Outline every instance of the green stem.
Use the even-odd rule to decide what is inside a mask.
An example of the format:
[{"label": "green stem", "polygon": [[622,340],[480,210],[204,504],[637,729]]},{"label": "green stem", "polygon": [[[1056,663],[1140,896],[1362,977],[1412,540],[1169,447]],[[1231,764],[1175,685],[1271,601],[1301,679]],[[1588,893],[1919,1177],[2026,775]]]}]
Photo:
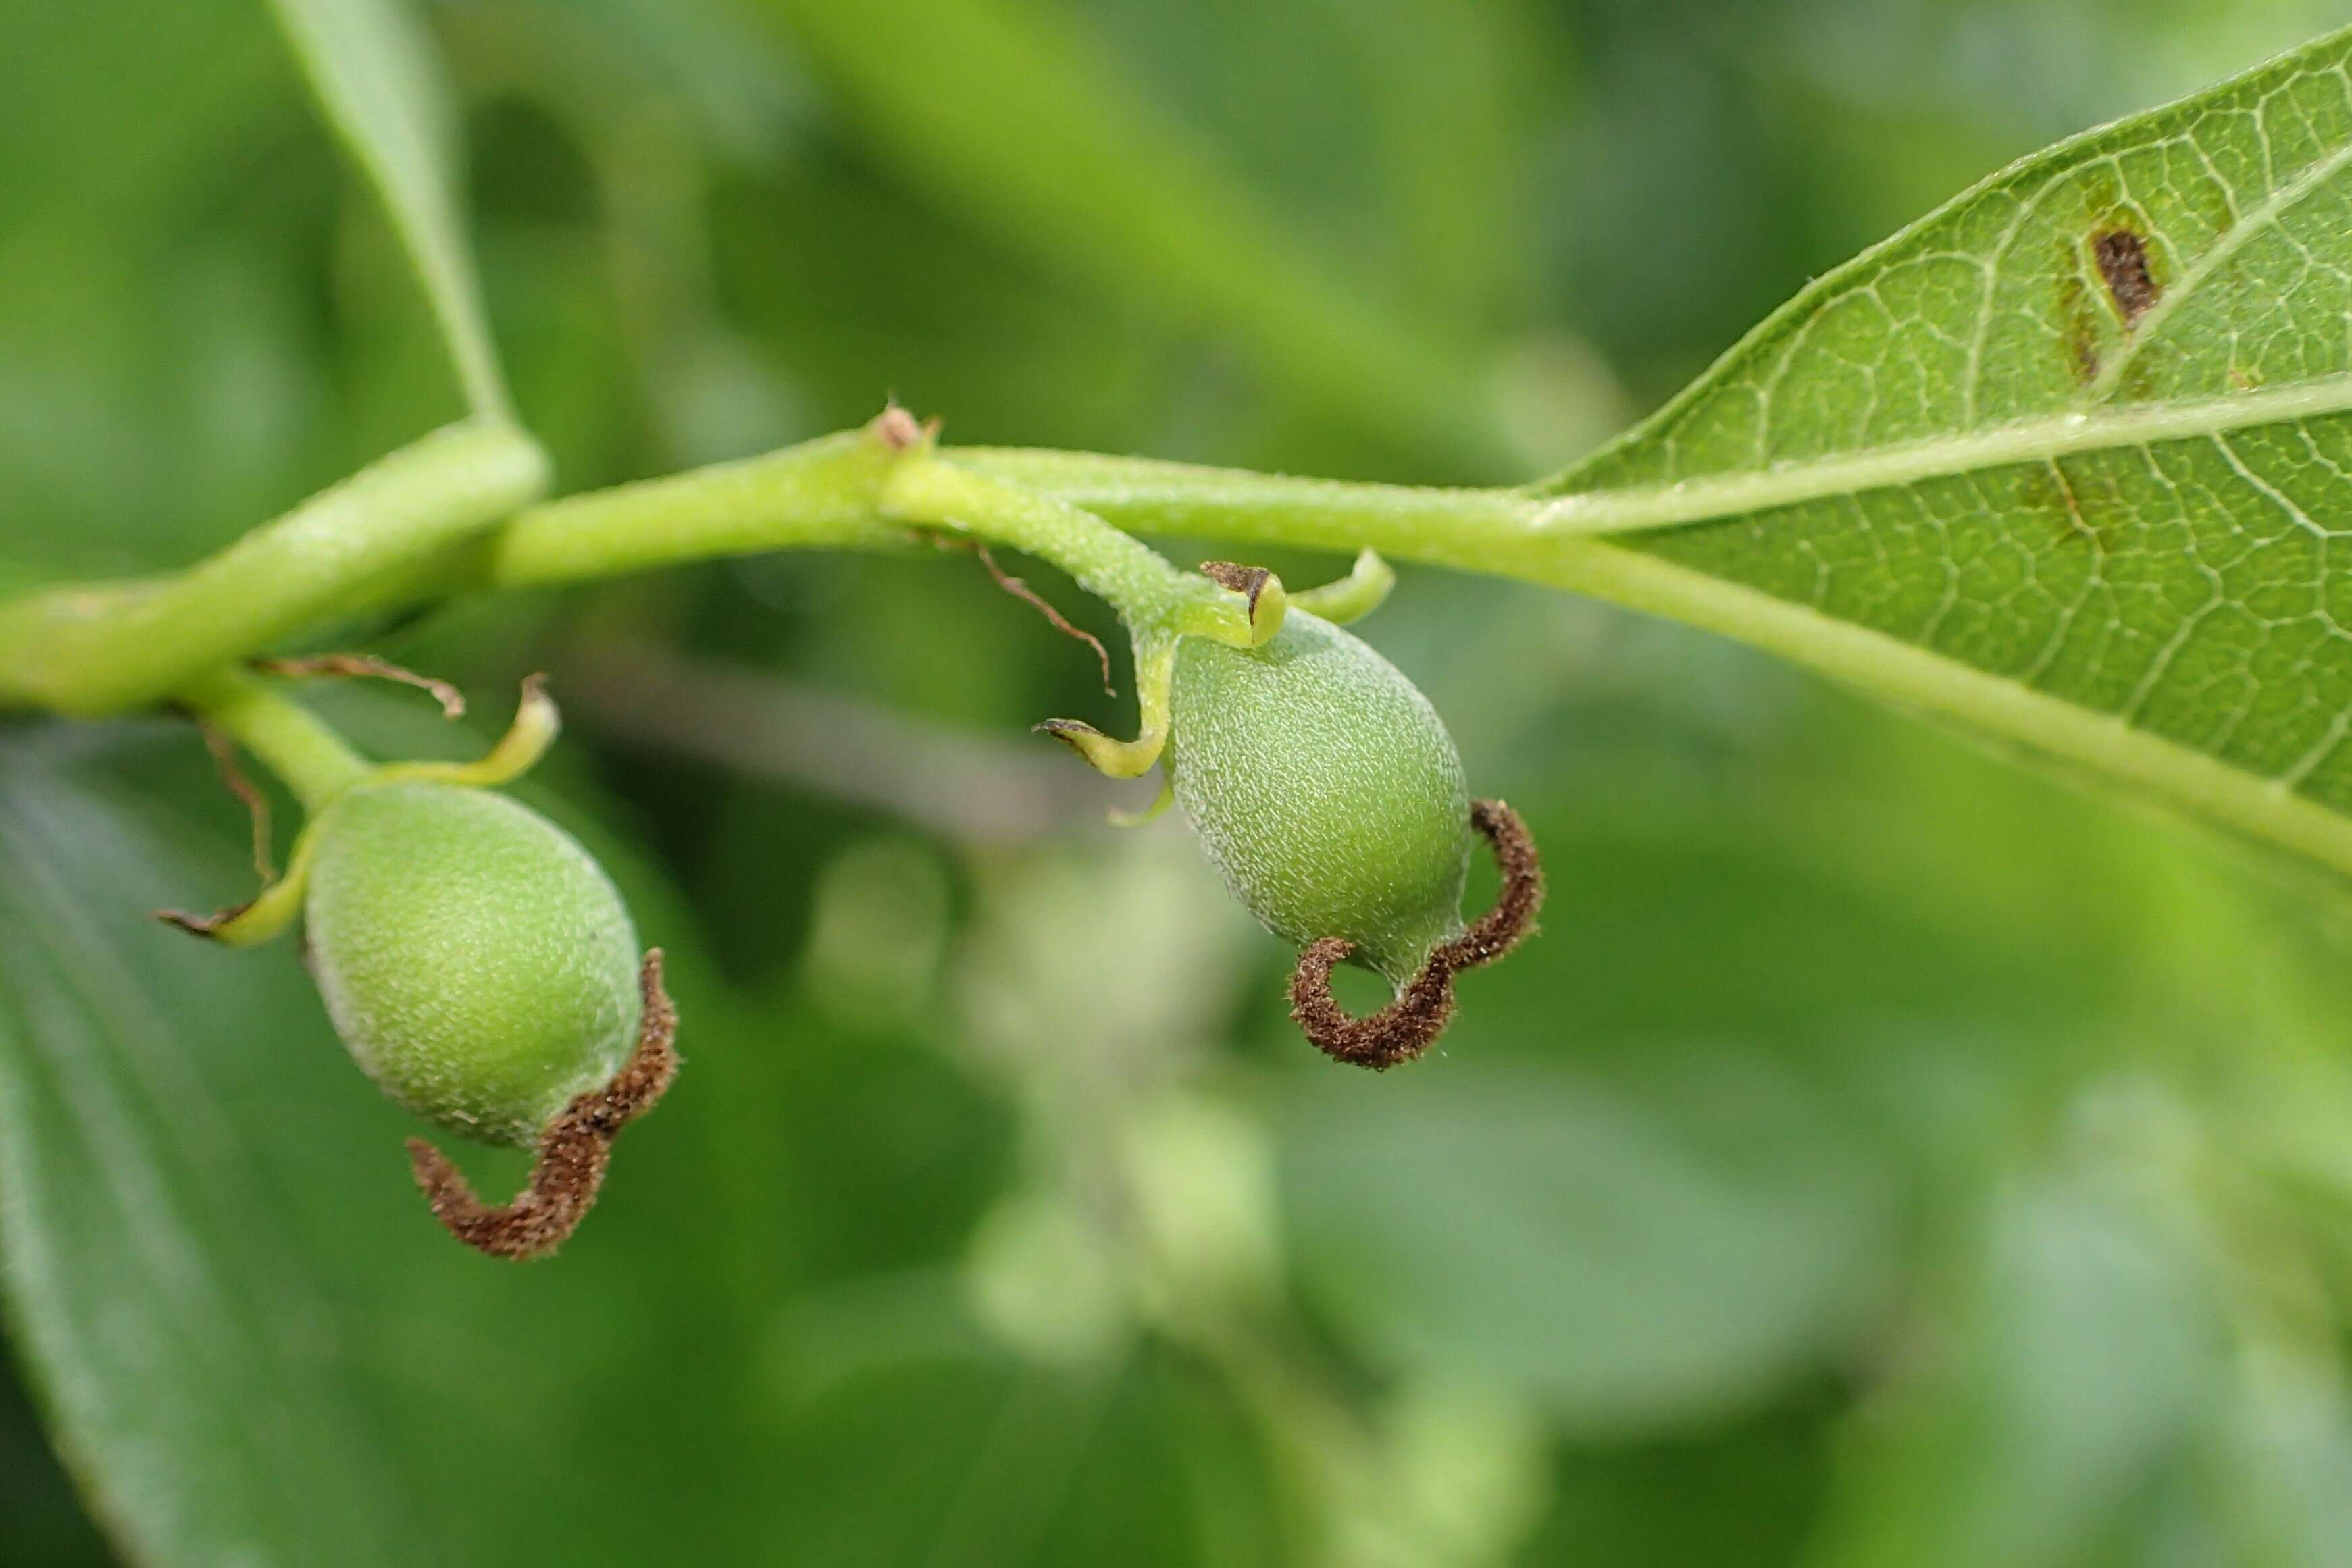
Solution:
[{"label": "green stem", "polygon": [[178,701],[203,720],[229,737],[280,779],[311,816],[372,770],[372,764],[307,708],[267,683],[234,666],[222,666],[201,676],[178,695]]},{"label": "green stem", "polygon": [[1066,501],[987,476],[922,450],[909,453],[886,485],[880,502],[891,516],[1005,544],[1060,568],[1089,593],[1109,603],[1138,634],[1160,627],[1179,606],[1203,601],[1216,591],[1207,580],[1183,572],[1139,540]]},{"label": "green stem", "polygon": [[2218,758],[2129,725],[2099,721],[2083,706],[1870,629],[1555,522],[1557,503],[1508,491],[1416,489],[1293,479],[1139,460],[1023,451],[959,450],[954,460],[1012,483],[1029,485],[1141,532],[1187,532],[1277,545],[1347,549],[1369,545],[1385,555],[1536,581],[1717,632],[1977,734],[2007,737],[2061,764],[2352,875],[2352,818]]},{"label": "green stem", "polygon": [[1093,509],[1129,528],[1351,549],[1366,542],[1397,557],[1541,578],[1538,557],[1561,544],[1530,523],[1540,504],[1507,492],[1349,485],[1082,455],[900,447],[870,425],[751,460],[528,507],[545,478],[544,457],[527,437],[503,425],[452,426],[397,452],[181,574],[134,581],[47,590],[0,603],[0,703],[87,716],[131,710],[163,700],[210,668],[246,657],[336,617],[459,594],[590,580],[675,563],[796,548],[898,550],[912,542],[911,524],[951,529],[1038,555],[1113,604],[1142,635],[1179,608],[1223,603],[1223,593],[1087,512]]},{"label": "green stem", "polygon": [[1542,580],[1557,554],[1583,541],[1544,527],[1545,502],[1512,490],[1407,486],[1291,477],[1137,458],[1020,449],[958,448],[945,455],[959,466],[1080,507],[1128,529],[1355,552],[1369,546],[1384,557]]},{"label": "green stem", "polygon": [[668,564],[792,548],[895,549],[908,543],[908,531],[883,519],[877,506],[880,485],[899,455],[866,429],[834,434],[763,456],[541,504],[520,512],[489,540],[464,586],[507,589],[599,579]]},{"label": "green stem", "polygon": [[[1108,527],[1380,554],[1542,582],[1713,630],[1974,730],[2017,740],[2073,766],[2352,874],[2352,821],[2306,796],[2130,725],[2085,722],[2082,706],[1878,632],[1605,540],[1556,500],[1509,491],[1422,488],[1299,479],[1129,458],[994,449],[935,452],[897,411],[872,425],[756,460],[535,507],[478,539],[470,537],[530,497],[544,478],[543,458],[523,435],[500,426],[455,426],[396,454],[177,577],[40,592],[0,603],[0,702],[90,715],[150,705],[184,691],[202,674],[354,609],[482,591],[587,580],[672,562],[787,548],[904,549],[913,524],[960,530],[1039,554],[1111,601],[1147,641],[1219,592]],[[1683,521],[1738,498],[1712,494],[1672,498]],[[1610,527],[1658,520],[1624,514]]]},{"label": "green stem", "polygon": [[546,459],[535,444],[510,425],[470,423],[447,427],[387,456],[197,565],[177,574],[121,583],[59,589],[0,604],[0,705],[31,704],[66,714],[93,716],[140,708],[165,699],[209,668],[233,662],[350,610],[383,578],[497,521],[541,492],[547,482]]}]

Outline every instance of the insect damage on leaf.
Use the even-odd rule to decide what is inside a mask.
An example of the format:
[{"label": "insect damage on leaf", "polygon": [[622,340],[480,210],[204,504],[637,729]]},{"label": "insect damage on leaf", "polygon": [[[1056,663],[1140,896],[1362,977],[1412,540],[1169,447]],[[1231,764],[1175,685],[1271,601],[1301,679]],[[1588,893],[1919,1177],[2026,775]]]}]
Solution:
[{"label": "insect damage on leaf", "polygon": [[2127,329],[2131,327],[2158,301],[2160,291],[2152,276],[2145,242],[2138,234],[2127,228],[2115,228],[2093,235],[2092,256],[2111,298]]},{"label": "insect damage on leaf", "polygon": [[2065,325],[2064,350],[2077,382],[2085,388],[2096,382],[2103,363],[2099,346],[2099,307],[2092,298],[2092,288],[2071,260],[2056,273],[2057,312]]},{"label": "insect damage on leaf", "polygon": [[2090,477],[2087,491],[2063,462],[2054,462],[2019,476],[2015,495],[2021,514],[2048,518],[2057,541],[2066,549],[2087,551],[2094,570],[2104,570],[2109,554],[2109,542],[2102,529],[2103,522],[2111,527],[2116,503],[2112,487]]}]

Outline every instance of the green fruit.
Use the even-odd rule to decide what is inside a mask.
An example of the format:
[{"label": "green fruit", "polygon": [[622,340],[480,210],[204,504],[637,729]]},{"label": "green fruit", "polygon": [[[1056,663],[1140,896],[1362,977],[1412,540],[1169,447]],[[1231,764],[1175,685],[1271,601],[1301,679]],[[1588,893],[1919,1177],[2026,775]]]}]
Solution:
[{"label": "green fruit", "polygon": [[577,841],[533,811],[502,795],[436,782],[404,781],[360,786],[336,800],[316,820],[306,910],[310,960],[333,1023],[357,1063],[391,1096],[415,1113],[485,1143],[528,1145],[573,1097],[605,1085],[631,1053],[641,1016],[636,936],[617,891]]},{"label": "green fruit", "polygon": [[1464,933],[1459,909],[1473,841],[1465,780],[1458,754],[1433,708],[1402,674],[1359,639],[1295,607],[1274,641],[1250,651],[1196,637],[1182,642],[1176,658],[1167,763],[1176,793],[1232,891],[1270,930],[1301,946],[1334,936],[1354,944],[1352,958],[1401,986],[1420,969],[1433,948]]}]

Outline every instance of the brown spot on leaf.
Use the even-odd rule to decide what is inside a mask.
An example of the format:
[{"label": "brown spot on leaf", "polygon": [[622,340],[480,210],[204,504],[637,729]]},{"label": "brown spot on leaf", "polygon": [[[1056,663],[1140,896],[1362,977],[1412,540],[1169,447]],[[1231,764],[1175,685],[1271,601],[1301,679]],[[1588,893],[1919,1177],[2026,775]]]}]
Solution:
[{"label": "brown spot on leaf", "polygon": [[2079,324],[2069,336],[2075,371],[2079,380],[2086,384],[2095,382],[2100,371],[2101,364],[2097,345],[2093,336]]},{"label": "brown spot on leaf", "polygon": [[2087,497],[2080,475],[2071,473],[2058,462],[2047,462],[2020,473],[2015,496],[2020,510],[2049,522],[2060,541],[2085,548],[2095,569],[2107,558],[2114,519],[2111,509],[2116,500],[2111,487],[2094,478]]},{"label": "brown spot on leaf", "polygon": [[2053,462],[2048,466],[2053,486],[2071,531],[2087,541],[2095,555],[2104,558],[2105,545],[2097,529],[2087,517],[2071,479],[2061,464]]},{"label": "brown spot on leaf", "polygon": [[2092,256],[2116,309],[2127,328],[2135,326],[2138,319],[2158,301],[2160,291],[2152,276],[2146,244],[2136,231],[2119,227],[2097,233],[2092,239]]},{"label": "brown spot on leaf", "polygon": [[2101,366],[2099,308],[2090,300],[2090,288],[2080,272],[2078,256],[2062,251],[2057,275],[2057,312],[2065,325],[2065,349],[2071,371],[2081,384],[2088,385],[2096,380]]}]

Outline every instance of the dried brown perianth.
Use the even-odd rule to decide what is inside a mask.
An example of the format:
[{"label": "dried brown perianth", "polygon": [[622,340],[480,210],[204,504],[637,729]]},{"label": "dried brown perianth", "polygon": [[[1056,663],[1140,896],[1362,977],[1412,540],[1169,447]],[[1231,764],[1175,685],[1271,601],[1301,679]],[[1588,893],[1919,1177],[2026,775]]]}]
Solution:
[{"label": "dried brown perianth", "polygon": [[1454,1009],[1454,976],[1503,956],[1530,932],[1545,894],[1540,859],[1523,821],[1501,800],[1474,800],[1471,806],[1471,824],[1489,841],[1502,876],[1502,890],[1495,905],[1463,936],[1438,946],[1389,1007],[1360,1019],[1348,1015],[1329,991],[1329,973],[1353,952],[1353,945],[1341,937],[1323,937],[1301,954],[1291,981],[1292,1017],[1314,1045],[1335,1060],[1381,1071],[1420,1056],[1449,1023]]},{"label": "dried brown perianth", "polygon": [[677,1017],[662,984],[662,953],[656,948],[646,953],[640,975],[644,1015],[632,1057],[604,1087],[575,1097],[541,1134],[526,1190],[505,1207],[482,1204],[455,1164],[425,1138],[406,1142],[413,1171],[436,1216],[456,1239],[490,1256],[524,1261],[550,1256],[573,1233],[593,1206],[609,1166],[611,1143],[627,1124],[656,1103],[674,1080],[678,1063],[674,1046]]}]

